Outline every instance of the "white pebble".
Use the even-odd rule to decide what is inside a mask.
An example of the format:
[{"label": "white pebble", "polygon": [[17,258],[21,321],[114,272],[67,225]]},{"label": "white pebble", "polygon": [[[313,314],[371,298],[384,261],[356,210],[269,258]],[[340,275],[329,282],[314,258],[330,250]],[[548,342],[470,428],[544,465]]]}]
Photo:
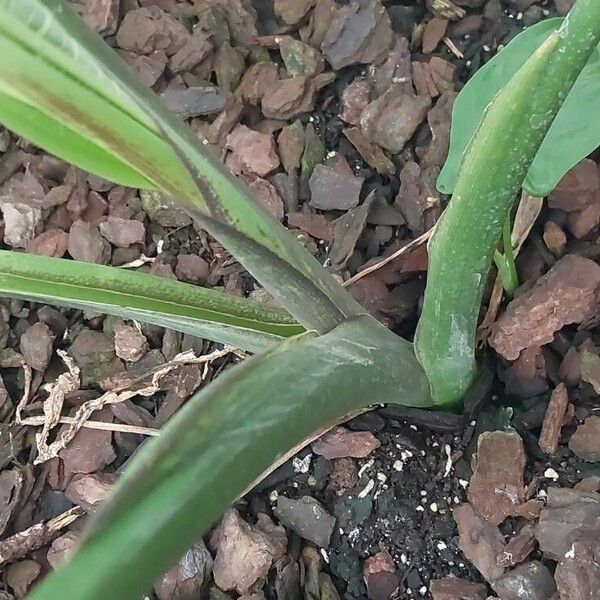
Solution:
[{"label": "white pebble", "polygon": [[559,474],[552,468],[547,468],[544,472],[544,477],[551,480],[556,481],[559,479]]}]

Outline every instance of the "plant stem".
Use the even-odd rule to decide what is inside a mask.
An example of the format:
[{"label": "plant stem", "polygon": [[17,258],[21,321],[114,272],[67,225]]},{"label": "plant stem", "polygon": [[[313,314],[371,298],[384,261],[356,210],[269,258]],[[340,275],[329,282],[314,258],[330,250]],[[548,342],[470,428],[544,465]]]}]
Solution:
[{"label": "plant stem", "polygon": [[489,272],[495,248],[510,209],[539,147],[562,103],[600,40],[600,2],[596,0],[578,0],[558,30],[552,33],[516,74],[488,107],[465,153],[452,199],[441,218],[429,243],[429,260],[428,279],[423,308],[415,339],[415,351],[428,376],[434,400],[438,405],[459,401],[476,374],[475,335],[482,294]]}]

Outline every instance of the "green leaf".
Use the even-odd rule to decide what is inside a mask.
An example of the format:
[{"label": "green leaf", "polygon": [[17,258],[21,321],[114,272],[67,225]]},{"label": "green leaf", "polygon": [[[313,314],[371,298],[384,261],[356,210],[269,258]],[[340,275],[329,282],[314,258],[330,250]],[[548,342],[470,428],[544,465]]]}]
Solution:
[{"label": "green leaf", "polygon": [[211,290],[155,276],[93,264],[24,254],[11,251],[0,251],[0,295],[69,307],[96,310],[100,312],[151,323],[252,351],[263,350],[286,337],[297,335],[304,330],[285,311],[260,303]]},{"label": "green leaf", "polygon": [[30,594],[30,600],[104,600],[108,598],[135,599],[147,592],[156,578],[214,523],[226,506],[233,502],[256,477],[286,451],[305,439],[316,430],[371,402],[398,402],[420,407],[430,405],[427,382],[409,343],[400,339],[371,317],[360,317],[340,325],[331,333],[318,337],[308,333],[292,339],[227,371],[191,399],[169,422],[158,437],[145,444],[135,456],[92,528],[90,535],[66,568],[57,570]]},{"label": "green leaf", "polygon": [[[523,184],[524,189],[533,196],[543,197],[549,194],[565,173],[595,149],[600,143],[600,49],[596,48],[570,92],[539,149]],[[468,82],[458,96],[453,108],[449,155],[436,183],[442,193],[451,194],[455,186],[464,152],[477,127],[486,108],[496,95],[549,35],[554,30],[559,27],[564,19],[552,18],[527,28],[479,70]],[[549,71],[546,77],[553,78],[556,74]],[[538,90],[532,89],[533,96]]]},{"label": "green leaf", "polygon": [[437,225],[428,246],[428,278],[422,311],[415,337],[415,351],[429,378],[434,401],[439,404],[448,404],[460,400],[473,381],[477,368],[475,357],[475,336],[482,296],[488,277],[492,259],[501,231],[529,168],[563,101],[600,41],[600,2],[596,0],[578,0],[558,30],[552,32],[499,93],[488,107],[465,152],[452,198]]},{"label": "green leaf", "polygon": [[129,167],[106,150],[94,143],[90,138],[82,136],[65,126],[61,122],[26,104],[13,97],[0,92],[0,115],[5,126],[26,139],[35,139],[38,146],[88,171],[125,186],[141,188],[150,188],[155,187],[139,173]]},{"label": "green leaf", "polygon": [[[155,187],[176,200],[210,233],[235,254],[242,264],[306,327],[325,333],[347,317],[364,313],[363,309],[315,259],[303,249],[292,235],[249,198],[246,192],[209,153],[198,136],[166,108],[132,73],[127,65],[97,36],[85,28],[80,18],[61,0],[0,0],[0,55],[11,59],[0,61],[0,119],[48,150],[104,177],[145,187]],[[56,140],[49,131],[55,122],[58,126]],[[81,155],[78,148],[90,152]]]}]

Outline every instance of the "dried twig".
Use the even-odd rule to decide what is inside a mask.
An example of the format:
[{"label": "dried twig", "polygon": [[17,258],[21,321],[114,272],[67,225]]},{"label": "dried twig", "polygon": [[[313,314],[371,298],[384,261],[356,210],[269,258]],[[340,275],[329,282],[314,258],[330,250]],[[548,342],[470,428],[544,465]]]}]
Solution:
[{"label": "dried twig", "polygon": [[[226,348],[198,357],[191,351],[181,353],[172,360],[128,381],[122,382],[113,389],[96,398],[83,403],[77,410],[73,417],[63,417],[60,413],[62,409],[65,394],[79,388],[79,370],[65,352],[59,351],[70,373],[62,374],[51,388],[50,394],[44,402],[44,415],[31,417],[25,421],[21,419],[24,424],[44,425],[42,431],[36,435],[38,454],[33,464],[40,464],[56,456],[75,436],[80,429],[85,426],[92,414],[108,405],[122,402],[137,396],[151,396],[162,389],[161,380],[169,373],[181,365],[194,364],[205,364],[201,379],[207,378],[209,362],[232,353],[237,353],[236,349],[227,347]],[[157,430],[148,428],[136,428],[95,422],[90,428],[132,432],[147,435],[157,435]],[[70,426],[58,435],[53,443],[47,444],[50,431],[59,423],[66,423]]]},{"label": "dried twig", "polygon": [[354,283],[369,274],[383,267],[410,250],[411,250],[429,240],[434,230],[434,226],[424,233],[387,257],[357,273],[342,284],[346,287]]},{"label": "dried twig", "polygon": [[24,371],[24,387],[22,396],[15,410],[15,419],[17,424],[21,424],[21,415],[23,410],[26,406],[29,400],[30,395],[31,391],[32,373],[32,369],[25,362],[22,366]]},{"label": "dried twig", "polygon": [[444,44],[445,44],[455,57],[459,58],[460,59],[464,59],[464,55],[451,39],[448,37],[444,37],[442,40]]},{"label": "dried twig", "polygon": [[[159,429],[147,427],[130,425],[118,423],[95,421],[86,420],[85,422],[81,423],[81,427],[90,429],[128,433],[150,436],[158,436],[160,432]],[[21,424],[31,426],[39,426],[44,424],[44,418],[42,415],[29,417],[22,419]],[[76,419],[73,417],[61,416],[58,421],[59,424],[76,424]]]},{"label": "dried twig", "polygon": [[85,511],[80,506],[76,506],[45,522],[38,523],[1,541],[0,542],[0,566],[4,565],[19,559],[49,543],[59,535],[60,531],[84,515]]}]

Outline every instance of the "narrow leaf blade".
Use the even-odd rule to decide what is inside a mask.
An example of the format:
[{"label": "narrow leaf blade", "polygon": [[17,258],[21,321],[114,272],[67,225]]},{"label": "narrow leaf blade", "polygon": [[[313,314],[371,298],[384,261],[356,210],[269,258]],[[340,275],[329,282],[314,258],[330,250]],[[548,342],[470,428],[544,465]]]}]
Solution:
[{"label": "narrow leaf blade", "polygon": [[0,294],[40,302],[76,308],[90,309],[127,318],[140,320],[252,351],[263,350],[284,338],[299,334],[304,330],[285,311],[245,299],[232,296],[212,290],[150,275],[87,263],[17,253],[10,251],[0,251]]}]

